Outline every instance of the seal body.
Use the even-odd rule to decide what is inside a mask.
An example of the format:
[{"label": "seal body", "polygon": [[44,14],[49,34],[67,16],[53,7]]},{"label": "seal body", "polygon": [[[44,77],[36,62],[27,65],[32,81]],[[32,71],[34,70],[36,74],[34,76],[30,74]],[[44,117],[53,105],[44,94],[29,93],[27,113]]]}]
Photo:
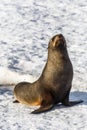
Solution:
[{"label": "seal body", "polygon": [[16,98],[16,103],[17,101],[28,105],[37,105],[41,106],[36,110],[35,109],[32,113],[36,114],[39,113],[50,110],[54,105],[61,102],[63,105],[68,106],[72,106],[74,105],[82,102],[82,100],[69,102],[69,94],[71,89],[73,76],[73,69],[67,50],[66,41],[63,35],[62,34],[58,34],[53,37],[52,38],[49,43],[48,48],[48,56],[46,64],[41,75],[39,79],[33,83],[23,82],[20,83],[15,86],[14,90],[14,94]]}]

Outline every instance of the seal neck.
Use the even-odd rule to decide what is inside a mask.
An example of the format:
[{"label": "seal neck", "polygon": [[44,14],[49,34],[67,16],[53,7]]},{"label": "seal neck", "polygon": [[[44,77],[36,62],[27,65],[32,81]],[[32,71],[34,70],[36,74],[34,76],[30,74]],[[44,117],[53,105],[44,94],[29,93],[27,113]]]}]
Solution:
[{"label": "seal neck", "polygon": [[55,62],[53,63],[58,62],[65,59],[66,61],[69,60],[69,56],[68,53],[67,48],[57,49],[59,48],[53,48],[49,47],[48,50],[48,55],[47,62],[51,62],[49,61],[53,62],[51,61]]}]

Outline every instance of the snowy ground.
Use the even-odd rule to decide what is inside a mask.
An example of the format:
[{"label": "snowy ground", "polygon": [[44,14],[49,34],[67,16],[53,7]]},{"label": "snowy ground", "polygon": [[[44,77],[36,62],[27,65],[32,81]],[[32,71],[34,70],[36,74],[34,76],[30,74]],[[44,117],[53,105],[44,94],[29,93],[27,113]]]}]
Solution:
[{"label": "snowy ground", "polygon": [[[28,0],[0,0],[0,84],[2,84],[5,86],[0,86],[0,130],[58,130],[87,130],[87,0],[72,0],[74,1],[68,0]],[[70,97],[72,100],[83,99],[84,101],[83,103],[73,107],[67,108],[61,105],[56,106],[53,110],[43,114],[35,115],[30,114],[31,111],[37,107],[29,107],[24,105],[18,104],[13,104],[13,87],[9,85],[7,86],[4,84],[12,84],[17,83],[20,81],[27,81],[32,82],[39,77],[46,62],[47,56],[47,49],[48,43],[50,38],[57,33],[62,33],[66,37],[69,54],[73,64],[74,69],[74,73],[73,86],[72,91]]]}]

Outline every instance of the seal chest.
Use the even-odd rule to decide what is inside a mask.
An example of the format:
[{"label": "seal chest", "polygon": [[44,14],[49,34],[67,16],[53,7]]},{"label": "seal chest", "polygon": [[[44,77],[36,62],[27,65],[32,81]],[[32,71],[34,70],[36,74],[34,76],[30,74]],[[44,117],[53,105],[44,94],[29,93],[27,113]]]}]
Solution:
[{"label": "seal chest", "polygon": [[16,98],[16,101],[14,102],[20,102],[29,105],[40,105],[40,106],[36,111],[35,109],[32,113],[36,114],[39,113],[47,111],[51,109],[56,104],[60,102],[64,105],[67,106],[72,106],[74,105],[82,102],[82,100],[76,101],[69,101],[69,94],[71,89],[73,76],[73,68],[70,59],[68,55],[66,43],[66,41],[63,35],[62,34],[58,34],[51,38],[51,39],[48,46],[48,56],[46,64],[39,79],[35,82],[34,83],[22,82],[16,85],[14,89],[14,94]]}]

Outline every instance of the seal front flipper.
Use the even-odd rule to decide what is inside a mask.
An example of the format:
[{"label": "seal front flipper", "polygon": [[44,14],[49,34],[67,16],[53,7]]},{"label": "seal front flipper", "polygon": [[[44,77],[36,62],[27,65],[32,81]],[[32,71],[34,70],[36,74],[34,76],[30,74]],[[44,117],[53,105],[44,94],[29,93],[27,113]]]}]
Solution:
[{"label": "seal front flipper", "polygon": [[83,102],[83,100],[78,100],[80,101],[68,101],[66,102],[67,101],[64,102],[63,100],[62,104],[66,106],[73,106]]},{"label": "seal front flipper", "polygon": [[83,102],[83,100],[73,101],[69,101],[69,90],[65,98],[62,102],[63,105],[66,106],[73,106]]},{"label": "seal front flipper", "polygon": [[[66,94],[62,102],[63,105],[66,106],[73,106],[83,102],[83,100],[73,101],[69,101],[69,97],[70,89],[69,89]],[[71,86],[70,87],[71,89]]]},{"label": "seal front flipper", "polygon": [[45,106],[41,106],[41,107],[31,112],[31,114],[37,114],[45,112],[52,109],[54,105],[52,104]]}]

